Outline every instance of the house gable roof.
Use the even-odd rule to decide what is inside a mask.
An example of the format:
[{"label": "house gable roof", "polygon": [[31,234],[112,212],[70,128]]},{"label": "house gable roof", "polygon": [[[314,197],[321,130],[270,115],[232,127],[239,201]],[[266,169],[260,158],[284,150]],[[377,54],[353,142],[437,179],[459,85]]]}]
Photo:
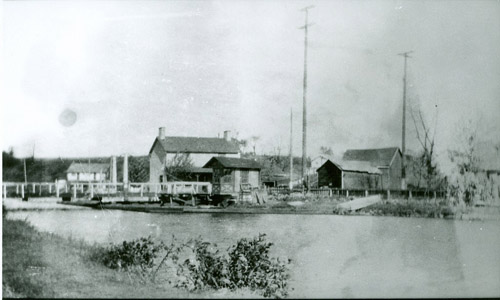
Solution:
[{"label": "house gable roof", "polygon": [[254,169],[259,170],[262,168],[259,163],[253,160],[247,159],[236,158],[228,157],[213,157],[202,167],[205,168],[212,168],[215,166],[220,165],[224,167],[224,168],[235,169]]},{"label": "house gable roof", "polygon": [[369,162],[363,161],[348,161],[334,162],[330,160],[327,160],[318,170],[324,167],[328,164],[334,165],[335,166],[341,170],[344,171],[356,172],[361,173],[378,174],[382,174],[382,172],[377,168],[372,166]]},{"label": "house gable roof", "polygon": [[398,152],[401,156],[401,152],[398,147],[388,147],[390,148],[368,149],[364,149],[346,150],[343,156],[343,161],[360,161],[369,162],[371,166],[376,167],[389,167],[392,163],[393,159]]},{"label": "house gable roof", "polygon": [[109,171],[110,165],[105,163],[82,163],[72,162],[68,169],[67,169],[66,173],[105,173]]},{"label": "house gable roof", "polygon": [[161,140],[156,138],[151,148],[149,153],[151,153],[157,143],[160,144],[164,152],[171,153],[210,153],[233,154],[239,153],[239,148],[237,144],[220,138],[196,137],[188,137],[168,136]]}]

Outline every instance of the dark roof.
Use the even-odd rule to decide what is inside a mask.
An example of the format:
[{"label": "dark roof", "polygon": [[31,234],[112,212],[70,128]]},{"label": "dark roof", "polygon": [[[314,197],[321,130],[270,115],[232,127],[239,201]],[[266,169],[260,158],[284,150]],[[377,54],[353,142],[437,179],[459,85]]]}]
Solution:
[{"label": "dark roof", "polygon": [[210,168],[194,167],[193,166],[190,170],[191,173],[197,173],[210,174],[214,171]]},{"label": "dark roof", "polygon": [[227,157],[213,157],[202,167],[205,168],[211,168],[215,165],[217,165],[217,163],[221,165],[225,168],[238,169],[256,169],[260,170],[262,168],[259,163],[255,161],[250,159],[246,159]]},{"label": "dark roof", "polygon": [[343,161],[361,161],[370,162],[371,166],[378,167],[389,167],[396,152],[401,153],[398,147],[389,147],[391,148],[369,149],[365,149],[347,150],[344,154]]},{"label": "dark roof", "polygon": [[239,148],[237,144],[233,142],[227,141],[222,138],[194,137],[180,137],[168,136],[161,140],[156,138],[150,151],[150,154],[155,144],[159,142],[165,152],[172,153],[239,153]]},{"label": "dark roof", "polygon": [[109,171],[110,166],[109,164],[101,163],[82,163],[72,162],[68,169],[67,169],[66,173],[105,173]]},{"label": "dark roof", "polygon": [[334,165],[338,168],[343,171],[347,171],[363,173],[376,174],[382,174],[382,173],[378,168],[374,167],[369,163],[371,162],[361,161],[348,161],[334,162],[330,160],[327,160],[318,170],[324,166],[329,163]]}]

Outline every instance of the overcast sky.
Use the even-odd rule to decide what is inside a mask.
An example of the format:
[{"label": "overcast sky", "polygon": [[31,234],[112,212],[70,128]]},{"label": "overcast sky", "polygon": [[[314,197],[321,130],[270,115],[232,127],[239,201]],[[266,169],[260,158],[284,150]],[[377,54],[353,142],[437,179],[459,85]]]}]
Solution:
[{"label": "overcast sky", "polygon": [[[280,146],[283,155],[288,153],[290,109],[294,110],[294,153],[301,156],[304,31],[297,28],[304,24],[304,14],[299,8],[313,4],[308,17],[314,24],[309,31],[308,66],[308,155],[317,155],[321,146],[331,147],[337,155],[349,148],[401,146],[403,58],[398,53],[414,50],[408,62],[409,106],[419,105],[431,125],[437,112],[437,149],[441,160],[454,142],[460,122],[470,119],[480,124],[483,139],[500,141],[500,1],[392,1],[29,1],[3,1],[3,83],[2,110],[3,150],[13,147],[18,156],[30,155],[34,144],[36,157],[108,156],[125,154],[147,155],[160,126],[166,127],[167,136],[217,136],[227,129],[239,134],[239,138],[259,137],[256,148],[258,153],[271,153]],[[418,150],[411,117],[407,115],[408,148]],[[67,109],[77,115],[74,124],[69,120],[61,115]]]}]

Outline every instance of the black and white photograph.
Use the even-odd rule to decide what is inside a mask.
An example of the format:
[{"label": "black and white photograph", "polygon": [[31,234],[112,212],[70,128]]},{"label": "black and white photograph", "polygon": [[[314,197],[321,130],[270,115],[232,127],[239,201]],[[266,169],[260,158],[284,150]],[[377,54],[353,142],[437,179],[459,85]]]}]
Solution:
[{"label": "black and white photograph", "polygon": [[0,7],[0,96],[1,100],[2,298],[500,298],[500,0],[102,0],[2,0]]}]

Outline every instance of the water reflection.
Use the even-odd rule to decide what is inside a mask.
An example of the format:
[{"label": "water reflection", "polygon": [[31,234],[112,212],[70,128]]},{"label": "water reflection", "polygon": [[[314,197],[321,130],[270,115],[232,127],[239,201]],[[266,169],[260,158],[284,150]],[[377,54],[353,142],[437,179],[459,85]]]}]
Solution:
[{"label": "water reflection", "polygon": [[119,211],[73,211],[17,212],[9,214],[11,218],[27,219],[42,230],[99,243],[119,242],[149,235],[159,240],[170,241],[173,234],[181,241],[200,236],[219,245],[221,249],[225,249],[242,237],[252,237],[264,232],[274,244],[272,256],[292,258],[291,281],[291,297],[362,297],[366,298],[381,297],[449,297],[500,296],[500,222],[473,222],[427,219],[314,215],[267,215],[181,214],[153,214]]}]

